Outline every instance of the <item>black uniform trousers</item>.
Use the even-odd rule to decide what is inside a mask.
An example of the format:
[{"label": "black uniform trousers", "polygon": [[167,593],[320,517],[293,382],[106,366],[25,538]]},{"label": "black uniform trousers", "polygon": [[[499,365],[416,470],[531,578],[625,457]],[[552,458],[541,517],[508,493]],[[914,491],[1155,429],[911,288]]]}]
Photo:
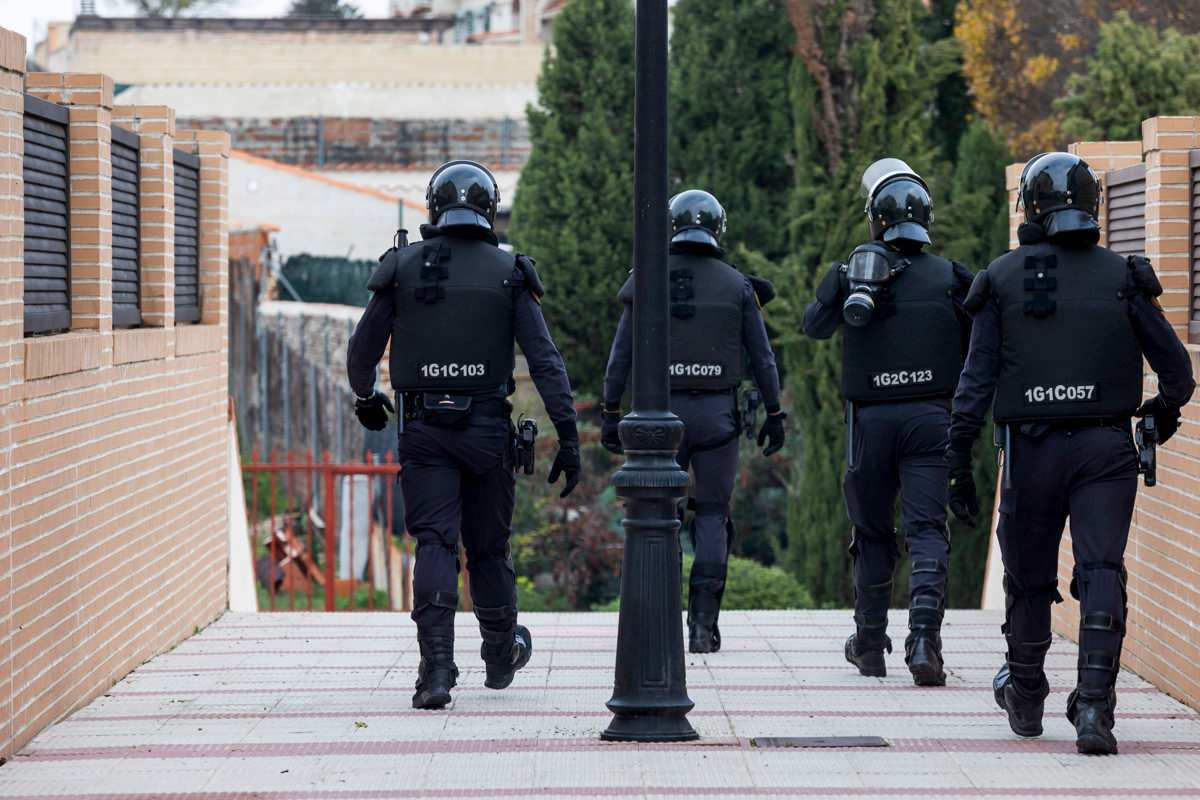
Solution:
[{"label": "black uniform trousers", "polygon": [[1137,490],[1137,457],[1128,422],[1121,424],[1082,424],[1026,426],[1025,433],[1015,425],[1011,433],[1011,488],[1002,491],[998,535],[1005,572],[1006,610],[1005,632],[1011,645],[1047,645],[1051,634],[1051,603],[1058,598],[1057,583],[1059,546],[1066,522],[1070,519],[1072,548],[1075,562],[1071,591],[1081,604],[1080,655],[1080,684],[1090,688],[1109,688],[1115,681],[1124,629],[1126,599],[1123,561]]},{"label": "black uniform trousers", "polygon": [[454,612],[457,602],[459,533],[466,552],[472,600],[486,643],[491,631],[500,642],[507,636],[509,645],[517,614],[516,577],[509,551],[515,484],[510,455],[510,423],[505,417],[472,415],[465,427],[443,428],[421,421],[409,423],[400,438],[401,483],[406,509],[406,526],[417,543],[412,617],[418,626],[418,635],[438,629],[440,636],[452,631]]},{"label": "black uniform trousers", "polygon": [[707,595],[718,603],[725,587],[727,563],[732,544],[733,529],[730,514],[730,505],[738,464],[738,434],[736,400],[733,392],[678,392],[671,393],[671,409],[685,424],[685,434],[677,454],[677,461],[682,469],[691,471],[693,475],[691,497],[694,502],[694,517],[690,532],[695,556],[690,583],[691,595]]},{"label": "black uniform trousers", "polygon": [[947,469],[944,458],[949,420],[947,404],[934,401],[905,401],[856,407],[852,463],[844,477],[844,495],[853,530],[851,547],[855,592],[855,618],[863,644],[880,645],[885,634],[895,564],[899,554],[894,525],[896,498],[900,495],[902,524],[912,571],[910,581],[910,628],[937,633],[944,608],[950,544],[946,525]]}]

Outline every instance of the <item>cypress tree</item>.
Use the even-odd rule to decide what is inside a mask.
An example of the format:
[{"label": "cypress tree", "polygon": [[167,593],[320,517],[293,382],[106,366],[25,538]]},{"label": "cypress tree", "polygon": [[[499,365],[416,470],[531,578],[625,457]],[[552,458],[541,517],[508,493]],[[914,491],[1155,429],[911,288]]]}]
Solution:
[{"label": "cypress tree", "polygon": [[[937,224],[934,229],[935,244],[943,256],[963,262],[976,271],[985,267],[1008,248],[1009,228],[1008,197],[1005,185],[1005,167],[1011,160],[1006,144],[984,122],[976,121],[969,126],[959,143],[957,158],[945,198],[938,198]],[[975,449],[974,474],[982,512],[973,529],[952,518],[950,523],[953,539],[950,568],[949,601],[954,606],[975,606],[980,600],[985,569],[996,483],[997,468],[990,422],[985,428]]]},{"label": "cypress tree", "polygon": [[[850,603],[852,593],[847,549],[849,527],[841,493],[846,441],[840,387],[840,338],[818,343],[799,336],[801,314],[829,263],[844,259],[853,247],[868,238],[860,186],[861,173],[873,160],[888,155],[900,156],[918,171],[927,170],[935,159],[936,143],[930,124],[939,81],[954,65],[945,46],[923,42],[916,27],[924,12],[917,0],[879,0],[851,3],[846,0],[810,0],[792,3],[790,11],[797,33],[797,62],[793,79],[796,126],[796,183],[791,240],[795,256],[774,273],[785,302],[771,312],[791,333],[781,339],[799,444],[792,475],[785,562],[822,605]],[[898,582],[899,598],[907,581]]]},{"label": "cypress tree", "polygon": [[739,0],[735,2],[714,2],[710,0],[680,0],[674,10],[670,58],[670,113],[671,167],[677,188],[701,188],[716,194],[730,215],[725,242],[728,247],[743,245],[775,259],[787,253],[786,215],[783,211],[792,185],[793,135],[788,85],[794,35],[782,0]]},{"label": "cypress tree", "polygon": [[549,326],[563,355],[576,391],[599,397],[607,355],[607,344],[621,311],[616,295],[631,265],[633,158],[633,11],[629,0],[572,0],[554,22],[553,47],[547,50],[539,83],[539,103],[527,109],[532,149],[513,202],[511,236],[517,250],[532,255],[547,286],[544,307]]}]

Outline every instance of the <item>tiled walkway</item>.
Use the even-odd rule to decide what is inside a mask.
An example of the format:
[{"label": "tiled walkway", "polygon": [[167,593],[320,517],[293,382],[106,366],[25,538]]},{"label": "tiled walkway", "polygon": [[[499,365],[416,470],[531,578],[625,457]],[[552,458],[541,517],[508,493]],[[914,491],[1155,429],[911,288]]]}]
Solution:
[{"label": "tiled walkway", "polygon": [[[463,671],[451,711],[418,713],[409,706],[417,655],[412,624],[401,614],[230,615],[139,669],[94,703],[42,734],[0,771],[0,797],[340,800],[407,798],[572,798],[947,797],[1200,798],[1200,716],[1128,673],[1121,674],[1118,732],[1122,754],[1114,759],[1076,756],[1072,730],[1062,713],[1074,673],[1075,649],[1057,641],[1048,660],[1051,685],[1045,737],[1032,741],[1015,741],[988,688],[1002,651],[996,613],[951,611],[944,631],[950,678],[946,688],[919,689],[910,684],[900,651],[888,658],[888,679],[862,679],[843,662],[841,648],[850,623],[848,612],[730,612],[722,616],[724,651],[709,657],[689,656],[689,692],[697,707],[690,718],[703,737],[698,744],[667,746],[604,745],[596,737],[610,718],[603,704],[611,696],[615,614],[523,615],[535,638],[535,656],[510,689],[498,693],[484,689],[472,617],[460,615],[458,662]],[[889,746],[869,749],[761,749],[756,737],[882,735]],[[893,630],[902,633],[904,614],[893,612]]]}]

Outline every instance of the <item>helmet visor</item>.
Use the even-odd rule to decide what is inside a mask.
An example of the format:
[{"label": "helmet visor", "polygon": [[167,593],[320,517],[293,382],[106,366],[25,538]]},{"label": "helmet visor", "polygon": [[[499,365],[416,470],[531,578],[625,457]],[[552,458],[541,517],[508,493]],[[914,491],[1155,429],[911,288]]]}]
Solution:
[{"label": "helmet visor", "polygon": [[855,251],[851,254],[847,264],[847,276],[849,280],[854,282],[874,284],[882,283],[889,278],[891,271],[891,262],[884,254],[872,249],[862,249]]},{"label": "helmet visor", "polygon": [[718,239],[708,230],[698,227],[692,227],[678,232],[671,239],[671,243],[681,243],[685,242],[705,245],[719,249],[720,247]]}]

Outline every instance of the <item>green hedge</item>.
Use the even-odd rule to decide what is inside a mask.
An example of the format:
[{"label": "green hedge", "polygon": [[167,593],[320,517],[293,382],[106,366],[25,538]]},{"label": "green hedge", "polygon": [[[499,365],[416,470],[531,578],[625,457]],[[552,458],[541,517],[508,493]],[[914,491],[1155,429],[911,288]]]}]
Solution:
[{"label": "green hedge", "polygon": [[[749,610],[811,608],[814,604],[808,591],[783,569],[775,566],[768,567],[750,559],[732,556],[729,562],[726,588],[721,607],[727,610]],[[682,601],[685,609],[688,601],[688,588],[687,577],[691,571],[693,556],[685,553],[683,561],[683,581]],[[599,611],[617,611],[620,600],[614,600],[609,603],[592,609]]]},{"label": "green hedge", "polygon": [[[374,260],[353,260],[336,257],[321,257],[308,254],[299,254],[288,258],[281,269],[282,275],[304,302],[340,304],[365,307],[370,295],[366,285],[378,262]],[[294,299],[284,288],[280,287],[278,299]]]}]

